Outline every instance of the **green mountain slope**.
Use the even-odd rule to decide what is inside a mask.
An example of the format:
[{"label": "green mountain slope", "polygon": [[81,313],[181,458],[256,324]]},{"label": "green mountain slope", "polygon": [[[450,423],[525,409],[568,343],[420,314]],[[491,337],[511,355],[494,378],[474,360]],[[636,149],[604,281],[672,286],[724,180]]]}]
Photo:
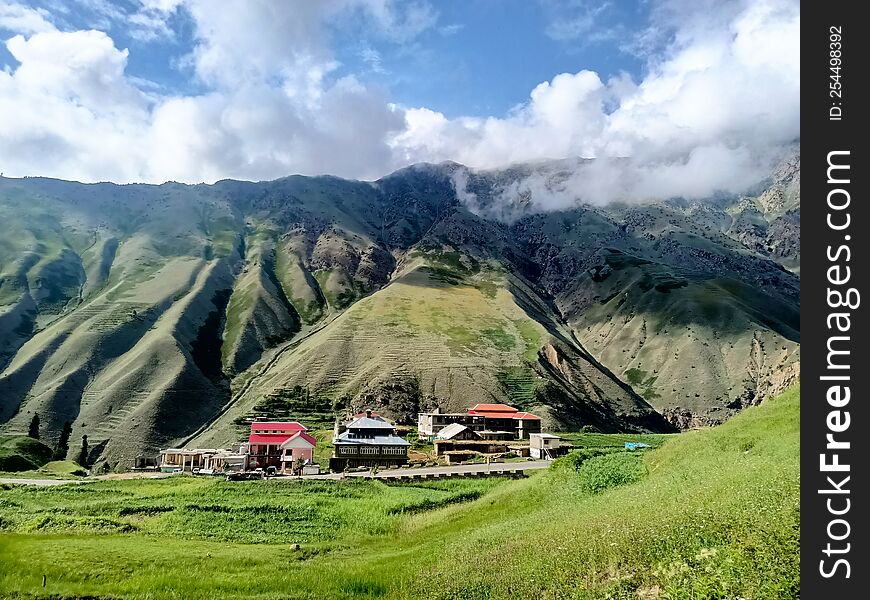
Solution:
[{"label": "green mountain slope", "polygon": [[[752,242],[734,227],[736,208],[750,202],[763,212],[768,234],[799,208],[799,157],[791,169],[783,167],[751,197],[573,208],[537,214],[508,184],[543,167],[522,166],[501,171],[473,172],[453,163],[409,167],[373,183],[297,176],[261,183],[222,181],[212,185],[88,185],[37,178],[0,180],[0,429],[21,434],[34,413],[39,413],[50,439],[67,419],[92,442],[93,459],[109,465],[186,440],[226,443],[251,414],[266,415],[263,403],[298,407],[299,387],[322,423],[353,407],[372,404],[405,421],[419,408],[461,409],[479,401],[508,402],[542,412],[549,427],[593,427],[603,431],[668,428],[657,412],[681,428],[713,423],[784,388],[797,377],[799,361],[799,278],[783,267],[798,256],[791,247]],[[457,176],[464,173],[477,203],[464,205],[457,190]],[[496,202],[511,218],[492,218]]]}]

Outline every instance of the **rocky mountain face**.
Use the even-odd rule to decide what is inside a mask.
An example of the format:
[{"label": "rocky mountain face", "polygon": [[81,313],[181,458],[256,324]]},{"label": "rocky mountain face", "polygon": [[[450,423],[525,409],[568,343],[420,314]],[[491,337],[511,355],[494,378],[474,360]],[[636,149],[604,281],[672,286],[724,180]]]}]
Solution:
[{"label": "rocky mountain face", "polygon": [[407,422],[423,407],[459,410],[478,402],[507,402],[542,414],[547,427],[612,431],[663,431],[715,423],[783,388],[799,376],[799,154],[782,165],[751,196],[604,206],[577,205],[541,213],[524,193],[510,194],[510,183],[535,171],[535,165],[480,173],[455,164],[413,166],[371,183],[327,177],[293,177],[262,183],[222,181],[212,185],[89,185],[37,178],[0,180],[0,429],[22,432],[35,412],[54,436],[68,420],[76,436],[88,434],[92,463],[111,467],[137,454],[174,444],[217,445],[237,441],[247,419],[257,416],[291,417],[316,426],[329,424],[336,414],[368,406]]}]

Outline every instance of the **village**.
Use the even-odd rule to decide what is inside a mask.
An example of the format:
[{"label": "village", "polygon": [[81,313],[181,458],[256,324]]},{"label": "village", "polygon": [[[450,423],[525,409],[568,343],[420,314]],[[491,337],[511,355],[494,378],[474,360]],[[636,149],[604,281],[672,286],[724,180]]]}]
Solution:
[{"label": "village", "polygon": [[476,404],[463,412],[449,413],[437,411],[418,413],[417,427],[401,426],[371,410],[354,414],[349,418],[336,420],[331,441],[331,455],[327,461],[317,458],[318,441],[306,426],[296,421],[251,421],[248,438],[229,448],[167,448],[154,457],[137,457],[133,470],[220,476],[233,480],[272,477],[304,477],[365,472],[373,474],[386,470],[441,466],[441,472],[474,473],[468,469],[449,468],[465,465],[531,461],[549,461],[569,451],[573,447],[554,434],[541,431],[541,417],[505,404]]}]

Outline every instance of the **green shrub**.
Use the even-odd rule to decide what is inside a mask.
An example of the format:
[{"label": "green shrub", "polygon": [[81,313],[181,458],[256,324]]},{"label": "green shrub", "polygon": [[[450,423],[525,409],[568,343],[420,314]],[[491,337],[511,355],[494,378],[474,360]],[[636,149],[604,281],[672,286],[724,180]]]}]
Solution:
[{"label": "green shrub", "polygon": [[593,494],[601,492],[607,489],[636,482],[643,478],[647,472],[641,454],[625,452],[615,452],[590,458],[582,463],[578,471],[581,487],[586,491]]}]

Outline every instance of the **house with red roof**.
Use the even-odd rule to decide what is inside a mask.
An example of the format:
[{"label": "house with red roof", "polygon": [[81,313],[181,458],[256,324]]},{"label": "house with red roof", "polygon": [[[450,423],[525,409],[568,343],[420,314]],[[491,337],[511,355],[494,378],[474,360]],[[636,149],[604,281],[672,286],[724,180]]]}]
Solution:
[{"label": "house with red roof", "polygon": [[275,467],[283,472],[292,472],[294,466],[299,459],[312,464],[316,439],[307,432],[307,428],[298,422],[253,422],[251,426],[251,432],[248,439],[248,458],[247,465],[248,469]]},{"label": "house with red roof", "polygon": [[541,429],[541,418],[533,414],[505,404],[495,404],[481,403],[473,406],[465,413],[442,413],[438,411],[418,414],[418,431],[421,436],[434,437],[443,429],[452,424],[458,424],[463,425],[489,439],[497,439],[510,438],[525,439],[532,433],[539,433]]}]

